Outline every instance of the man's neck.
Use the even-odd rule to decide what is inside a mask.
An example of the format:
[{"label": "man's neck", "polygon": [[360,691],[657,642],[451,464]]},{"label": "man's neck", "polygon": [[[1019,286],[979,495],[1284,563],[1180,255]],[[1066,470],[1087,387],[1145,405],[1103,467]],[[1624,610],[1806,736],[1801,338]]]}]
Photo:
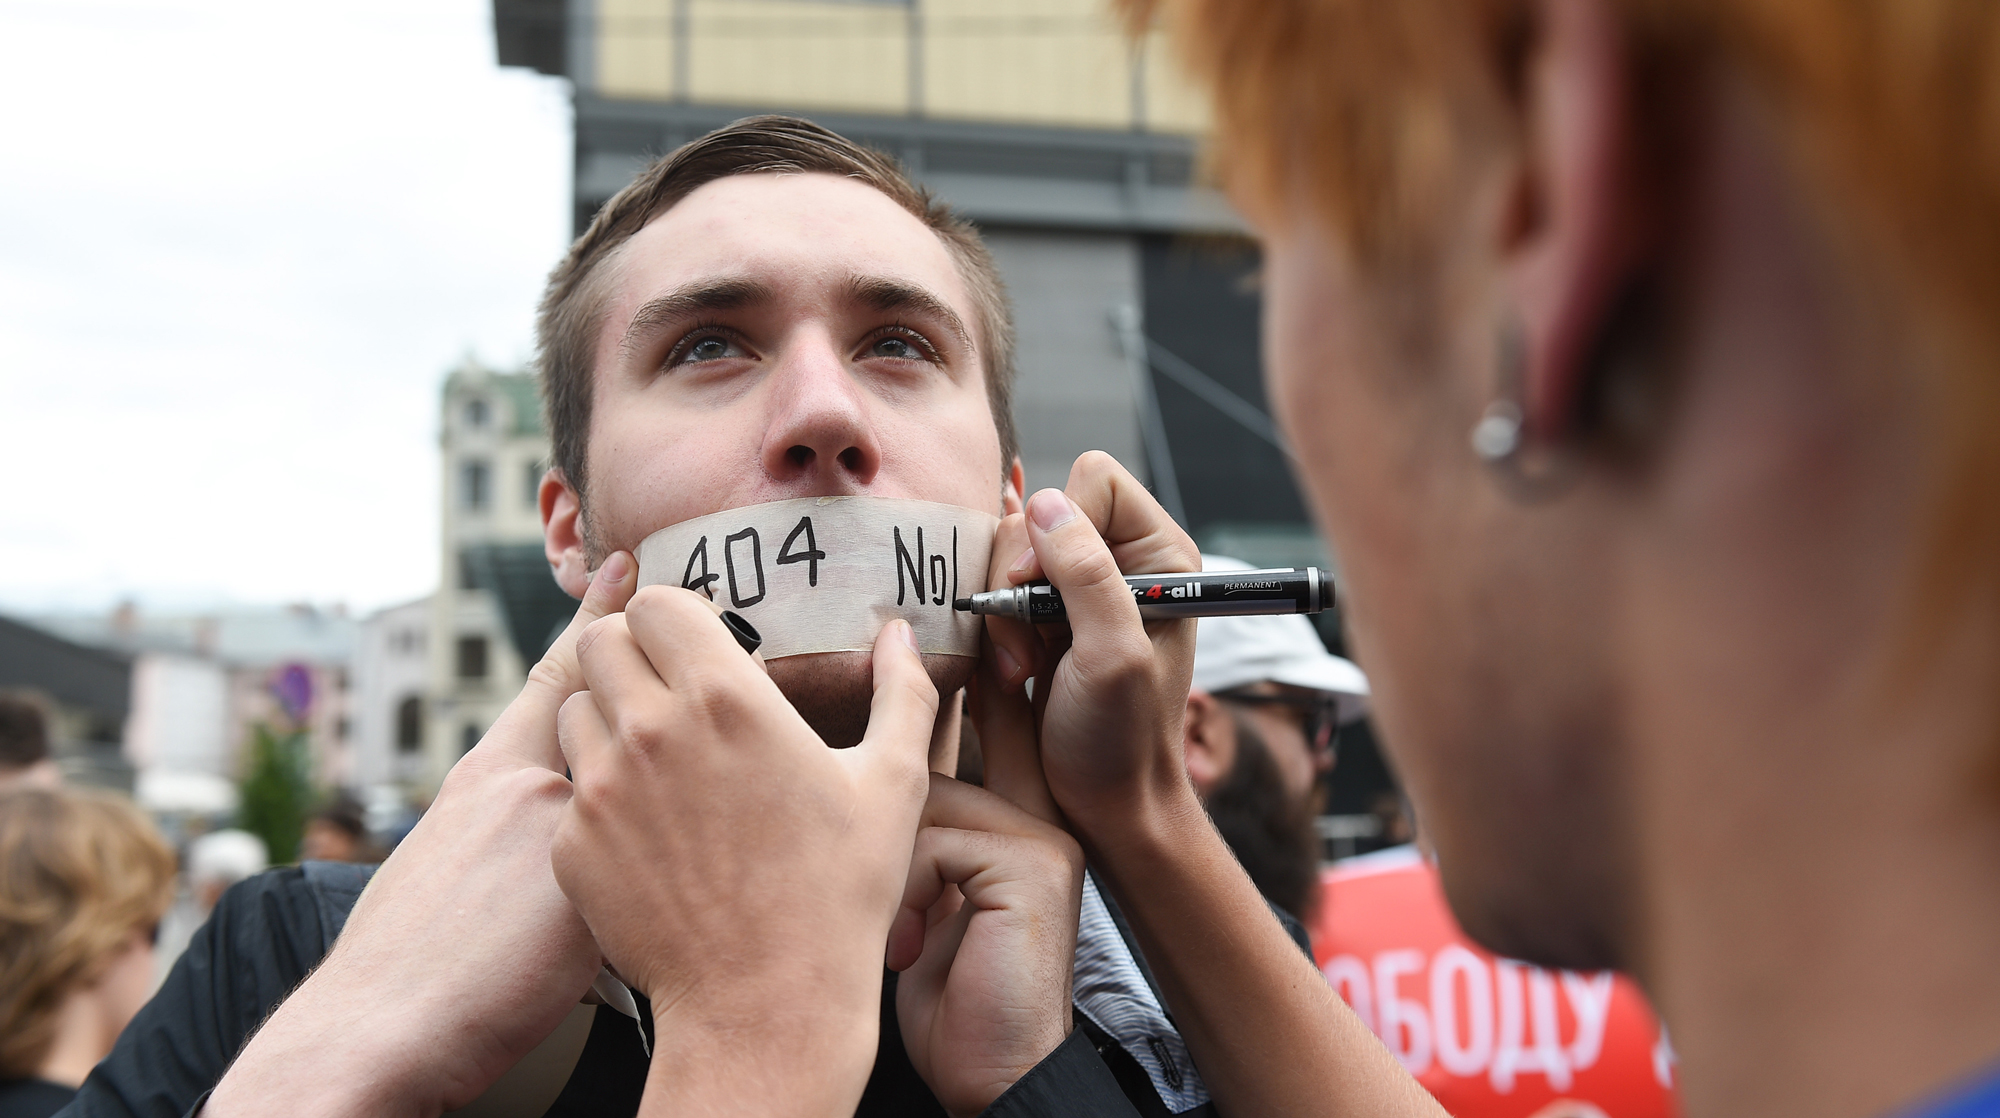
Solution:
[{"label": "man's neck", "polygon": [[1826,702],[1819,711],[1771,709],[1766,719],[1685,718],[1675,734],[1680,759],[1646,774],[1650,941],[1641,947],[1642,967],[1682,1060],[1685,1113],[1694,1118],[1734,1115],[1872,1118],[1905,1110],[2000,1061],[2000,969],[1991,965],[2000,927],[2000,808],[1991,795],[1980,702],[1948,701],[1960,688],[1937,674],[1956,671],[1976,686],[1976,667],[1991,659],[1946,654],[1931,662],[1934,702],[1900,706],[1892,724],[1869,724],[1848,714],[1858,703]]},{"label": "man's neck", "polygon": [[51,1048],[37,1072],[38,1078],[72,1087],[80,1087],[90,1071],[106,1054],[108,1045],[102,1005],[92,991],[78,991],[68,995],[57,1014],[55,1035]]},{"label": "man's neck", "polygon": [[1743,82],[1719,86],[1699,173],[1674,418],[1648,467],[1646,500],[1625,503],[1637,526],[1616,561],[1626,596],[1611,619],[1623,709],[1616,739],[1630,765],[1625,804],[1636,837],[1637,937],[1627,953],[1672,1030],[1689,1118],[1874,1118],[1903,1110],[2000,1059],[2000,888],[2000,798],[1994,795],[1992,671],[2000,664],[1999,601],[1936,582],[1938,425],[1922,391],[1931,351],[1915,335],[1891,266],[1854,267],[1860,247],[1836,234],[1761,100]]}]

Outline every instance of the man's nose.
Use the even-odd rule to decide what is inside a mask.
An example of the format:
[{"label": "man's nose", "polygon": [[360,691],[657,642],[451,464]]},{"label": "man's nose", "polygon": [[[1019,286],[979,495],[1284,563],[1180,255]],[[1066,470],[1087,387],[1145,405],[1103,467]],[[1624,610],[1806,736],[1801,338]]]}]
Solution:
[{"label": "man's nose", "polygon": [[770,420],[761,452],[764,468],[776,480],[853,486],[870,484],[880,467],[881,453],[868,418],[867,397],[842,354],[828,339],[813,338],[802,342],[786,355],[771,382],[775,390]]}]

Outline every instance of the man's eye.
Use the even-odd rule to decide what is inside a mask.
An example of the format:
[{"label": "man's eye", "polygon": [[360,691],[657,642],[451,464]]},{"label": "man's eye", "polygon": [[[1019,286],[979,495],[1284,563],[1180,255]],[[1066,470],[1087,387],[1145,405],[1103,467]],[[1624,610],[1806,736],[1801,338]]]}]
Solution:
[{"label": "man's eye", "polygon": [[909,340],[898,336],[886,336],[875,341],[870,349],[870,356],[902,359],[921,360],[926,359],[926,355]]},{"label": "man's eye", "polygon": [[741,355],[741,351],[727,338],[712,335],[693,342],[686,351],[684,359],[688,361],[712,361]]}]

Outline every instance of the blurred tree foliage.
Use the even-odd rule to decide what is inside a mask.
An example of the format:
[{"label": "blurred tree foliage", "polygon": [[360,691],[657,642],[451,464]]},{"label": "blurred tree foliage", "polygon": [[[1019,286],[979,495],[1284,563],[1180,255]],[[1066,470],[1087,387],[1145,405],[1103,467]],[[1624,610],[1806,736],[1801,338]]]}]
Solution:
[{"label": "blurred tree foliage", "polygon": [[240,787],[239,827],[265,840],[272,865],[296,861],[313,794],[307,736],[303,730],[278,731],[261,721],[253,727],[245,771]]}]

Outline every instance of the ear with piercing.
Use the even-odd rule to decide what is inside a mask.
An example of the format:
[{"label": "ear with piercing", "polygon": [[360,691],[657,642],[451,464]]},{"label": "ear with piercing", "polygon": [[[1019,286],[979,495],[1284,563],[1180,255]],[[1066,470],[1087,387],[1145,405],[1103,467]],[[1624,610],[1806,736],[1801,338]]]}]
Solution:
[{"label": "ear with piercing", "polygon": [[1561,494],[1575,474],[1573,459],[1563,446],[1538,444],[1531,439],[1524,408],[1526,355],[1524,333],[1518,322],[1509,317],[1499,330],[1496,349],[1496,397],[1486,408],[1470,434],[1470,446],[1512,497],[1524,502],[1542,501]]}]

